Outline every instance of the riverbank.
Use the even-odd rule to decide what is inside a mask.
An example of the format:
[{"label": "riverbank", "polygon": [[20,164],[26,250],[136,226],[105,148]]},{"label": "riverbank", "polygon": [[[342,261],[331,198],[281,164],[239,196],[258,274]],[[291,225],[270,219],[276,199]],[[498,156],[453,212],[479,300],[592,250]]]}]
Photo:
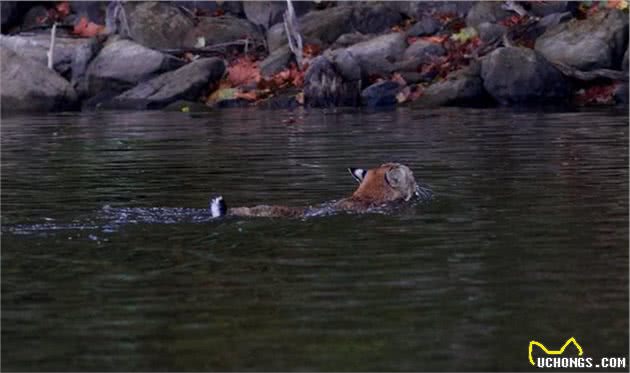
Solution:
[{"label": "riverbank", "polygon": [[117,109],[202,111],[225,107],[258,106],[267,108],[410,105],[415,106],[482,106],[546,104],[607,105],[628,104],[628,11],[626,2],[589,3],[569,2],[294,2],[290,13],[285,2],[78,2],[34,3],[2,2],[1,71],[1,98],[2,112]]}]

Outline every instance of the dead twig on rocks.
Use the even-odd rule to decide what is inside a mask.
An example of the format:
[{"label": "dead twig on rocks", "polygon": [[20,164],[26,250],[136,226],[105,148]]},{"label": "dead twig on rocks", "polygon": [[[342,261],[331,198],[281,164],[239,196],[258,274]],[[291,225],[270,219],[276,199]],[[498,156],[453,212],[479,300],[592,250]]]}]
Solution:
[{"label": "dead twig on rocks", "polygon": [[55,43],[55,39],[57,26],[57,22],[55,22],[52,27],[51,32],[51,38],[49,50],[47,53],[48,63],[48,68],[52,70],[53,68],[54,53]]},{"label": "dead twig on rocks", "polygon": [[298,66],[302,67],[303,59],[303,42],[302,37],[299,31],[299,26],[291,0],[287,0],[287,9],[283,15],[285,32],[287,36],[288,42],[289,47],[292,53],[295,55]]},{"label": "dead twig on rocks", "polygon": [[604,78],[612,80],[628,80],[628,73],[619,70],[605,69],[597,69],[589,71],[582,71],[560,62],[550,61],[563,75],[583,81],[590,81],[595,80],[600,78]]},{"label": "dead twig on rocks", "polygon": [[165,49],[159,49],[160,52],[169,54],[178,55],[186,53],[189,53],[205,55],[220,55],[222,56],[227,54],[227,50],[232,47],[241,47],[244,51],[248,51],[251,47],[252,43],[249,39],[241,39],[235,41],[216,44],[199,48],[187,48]]}]

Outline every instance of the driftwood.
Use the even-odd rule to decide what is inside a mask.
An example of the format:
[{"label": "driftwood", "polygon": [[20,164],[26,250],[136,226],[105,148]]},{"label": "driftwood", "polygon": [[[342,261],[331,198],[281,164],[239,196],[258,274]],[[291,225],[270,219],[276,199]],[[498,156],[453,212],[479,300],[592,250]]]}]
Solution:
[{"label": "driftwood", "polygon": [[562,63],[554,61],[550,61],[563,75],[580,80],[585,81],[589,81],[597,79],[604,78],[612,80],[628,80],[628,73],[623,71],[618,70],[606,69],[597,69],[589,71],[582,71]]},{"label": "driftwood", "polygon": [[106,24],[106,30],[108,34],[118,34],[124,37],[129,37],[130,31],[125,10],[120,0],[114,0],[109,3],[106,10],[105,22]]},{"label": "driftwood", "polygon": [[249,39],[240,39],[242,40],[231,41],[233,42],[220,43],[204,47],[198,48],[187,48],[165,49],[160,49],[159,52],[175,55],[180,55],[186,53],[190,53],[202,55],[218,55],[222,56],[227,54],[227,49],[231,47],[242,47],[246,51],[250,48],[251,42]]}]

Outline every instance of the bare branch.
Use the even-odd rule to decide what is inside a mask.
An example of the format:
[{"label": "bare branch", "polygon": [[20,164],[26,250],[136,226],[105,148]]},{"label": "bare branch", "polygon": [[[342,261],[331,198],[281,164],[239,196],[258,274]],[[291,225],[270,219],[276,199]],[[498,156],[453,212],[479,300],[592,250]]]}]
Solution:
[{"label": "bare branch", "polygon": [[55,39],[57,26],[57,22],[55,22],[51,30],[51,38],[49,50],[47,53],[48,61],[48,68],[52,70],[53,68],[54,53],[55,43]]},{"label": "bare branch", "polygon": [[299,26],[291,0],[287,0],[287,9],[284,14],[284,24],[285,32],[287,36],[288,44],[291,51],[295,55],[297,63],[301,68],[303,59],[302,50],[303,52],[303,43],[301,35],[299,31]]},{"label": "bare branch", "polygon": [[614,80],[628,80],[628,75],[625,71],[606,69],[597,69],[589,71],[582,71],[574,68],[563,63],[558,62],[554,61],[550,61],[563,75],[580,80],[585,81],[589,81],[594,80],[600,78],[604,78]]}]

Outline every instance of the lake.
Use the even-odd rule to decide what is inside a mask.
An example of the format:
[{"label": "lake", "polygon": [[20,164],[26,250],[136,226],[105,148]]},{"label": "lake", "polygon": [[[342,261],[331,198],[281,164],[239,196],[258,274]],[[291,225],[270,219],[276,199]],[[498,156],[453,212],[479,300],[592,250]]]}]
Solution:
[{"label": "lake", "polygon": [[[402,108],[391,111],[297,111],[225,110],[207,114],[151,112],[119,113],[77,113],[3,117],[1,130],[2,204],[2,366],[3,370],[258,370],[416,371],[421,370],[532,370],[526,352],[531,339],[557,349],[573,335],[589,357],[628,356],[628,109],[551,110]],[[303,219],[209,219],[206,212],[209,196],[221,193],[231,206],[275,203],[301,207],[348,196],[356,186],[346,167],[371,168],[391,160],[409,165],[417,179],[432,186],[435,199],[386,214],[343,214]]]}]

